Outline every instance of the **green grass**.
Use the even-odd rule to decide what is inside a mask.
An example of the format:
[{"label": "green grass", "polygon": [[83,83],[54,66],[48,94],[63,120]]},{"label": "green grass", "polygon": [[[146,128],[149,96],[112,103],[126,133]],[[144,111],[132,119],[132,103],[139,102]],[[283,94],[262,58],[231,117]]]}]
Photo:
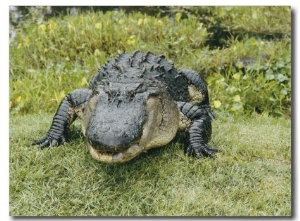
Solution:
[{"label": "green grass", "polygon": [[213,137],[210,144],[222,150],[214,159],[205,158],[198,160],[184,156],[182,138],[177,138],[170,144],[164,147],[149,151],[126,163],[117,165],[109,165],[100,163],[92,159],[86,148],[85,140],[80,131],[80,120],[76,121],[69,134],[68,145],[42,150],[30,145],[32,141],[36,140],[46,133],[51,123],[52,115],[42,113],[23,116],[15,115],[10,117],[10,188],[10,216],[171,216],[291,216],[291,119],[269,117],[256,115],[249,117],[242,117],[222,116],[213,123]]}]

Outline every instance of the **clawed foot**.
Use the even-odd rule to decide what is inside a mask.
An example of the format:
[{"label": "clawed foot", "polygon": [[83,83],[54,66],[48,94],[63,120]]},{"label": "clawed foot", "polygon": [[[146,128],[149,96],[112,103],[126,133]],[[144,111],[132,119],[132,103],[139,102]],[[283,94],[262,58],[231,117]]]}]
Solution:
[{"label": "clawed foot", "polygon": [[58,146],[62,144],[65,144],[66,142],[65,138],[64,136],[60,136],[60,137],[56,139],[57,138],[54,138],[47,134],[47,135],[40,139],[32,143],[32,145],[39,145],[40,150],[41,149],[45,149],[43,148],[48,147]]},{"label": "clawed foot", "polygon": [[198,145],[197,147],[193,147],[190,145],[186,148],[185,153],[186,155],[191,156],[191,155],[197,157],[195,158],[200,159],[202,155],[206,156],[207,157],[215,157],[215,153],[220,151],[219,149],[213,148],[206,144],[204,145]]}]

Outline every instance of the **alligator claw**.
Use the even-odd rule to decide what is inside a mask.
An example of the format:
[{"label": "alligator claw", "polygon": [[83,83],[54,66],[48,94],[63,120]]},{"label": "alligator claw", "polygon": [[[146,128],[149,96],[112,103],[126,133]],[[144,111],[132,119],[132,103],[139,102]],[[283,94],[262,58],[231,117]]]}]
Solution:
[{"label": "alligator claw", "polygon": [[62,136],[57,139],[55,138],[50,137],[52,136],[47,135],[42,138],[32,143],[32,145],[39,145],[39,147],[41,150],[45,148],[46,147],[51,147],[58,146],[62,144],[65,144],[66,142],[65,137]]},{"label": "alligator claw", "polygon": [[206,144],[200,146],[200,145],[196,147],[192,147],[190,144],[186,149],[185,154],[189,156],[193,155],[194,156],[198,159],[200,159],[202,155],[206,156],[207,157],[215,157],[215,153],[220,151],[219,149],[213,148]]}]

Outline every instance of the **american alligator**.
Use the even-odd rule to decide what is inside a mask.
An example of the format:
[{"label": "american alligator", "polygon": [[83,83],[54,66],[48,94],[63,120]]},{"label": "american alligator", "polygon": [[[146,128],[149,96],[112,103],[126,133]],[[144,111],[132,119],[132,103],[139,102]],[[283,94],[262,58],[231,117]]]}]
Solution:
[{"label": "american alligator", "polygon": [[51,127],[45,136],[33,143],[42,149],[49,146],[57,146],[66,142],[66,137],[69,126],[77,117],[82,118],[82,131],[88,141],[88,148],[93,158],[99,161],[109,163],[119,163],[128,161],[146,150],[168,144],[175,136],[178,130],[185,130],[187,143],[185,153],[199,158],[203,156],[214,156],[218,149],[213,148],[208,145],[212,131],[211,121],[215,116],[210,107],[207,86],[204,80],[196,71],[188,69],[180,70],[175,69],[173,63],[167,61],[163,55],[157,56],[150,52],[144,53],[137,51],[131,54],[123,52],[115,58],[108,60],[91,80],[88,88],[74,90],[63,99],[53,119]]}]

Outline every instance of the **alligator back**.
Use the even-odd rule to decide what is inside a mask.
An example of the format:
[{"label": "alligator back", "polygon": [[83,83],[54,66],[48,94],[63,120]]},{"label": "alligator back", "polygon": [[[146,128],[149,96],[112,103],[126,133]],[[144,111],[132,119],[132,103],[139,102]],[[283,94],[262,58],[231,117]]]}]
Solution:
[{"label": "alligator back", "polygon": [[134,82],[141,82],[146,84],[146,86],[156,85],[156,86],[160,85],[167,90],[174,100],[179,101],[184,101],[189,99],[188,87],[188,83],[186,78],[179,72],[175,69],[173,63],[166,61],[164,55],[157,56],[150,52],[143,53],[139,51],[135,51],[134,53],[130,54],[124,52],[118,55],[117,57],[106,62],[106,64],[99,69],[97,74],[93,78],[90,82],[89,87],[91,90],[100,83],[119,82],[119,83]]}]

